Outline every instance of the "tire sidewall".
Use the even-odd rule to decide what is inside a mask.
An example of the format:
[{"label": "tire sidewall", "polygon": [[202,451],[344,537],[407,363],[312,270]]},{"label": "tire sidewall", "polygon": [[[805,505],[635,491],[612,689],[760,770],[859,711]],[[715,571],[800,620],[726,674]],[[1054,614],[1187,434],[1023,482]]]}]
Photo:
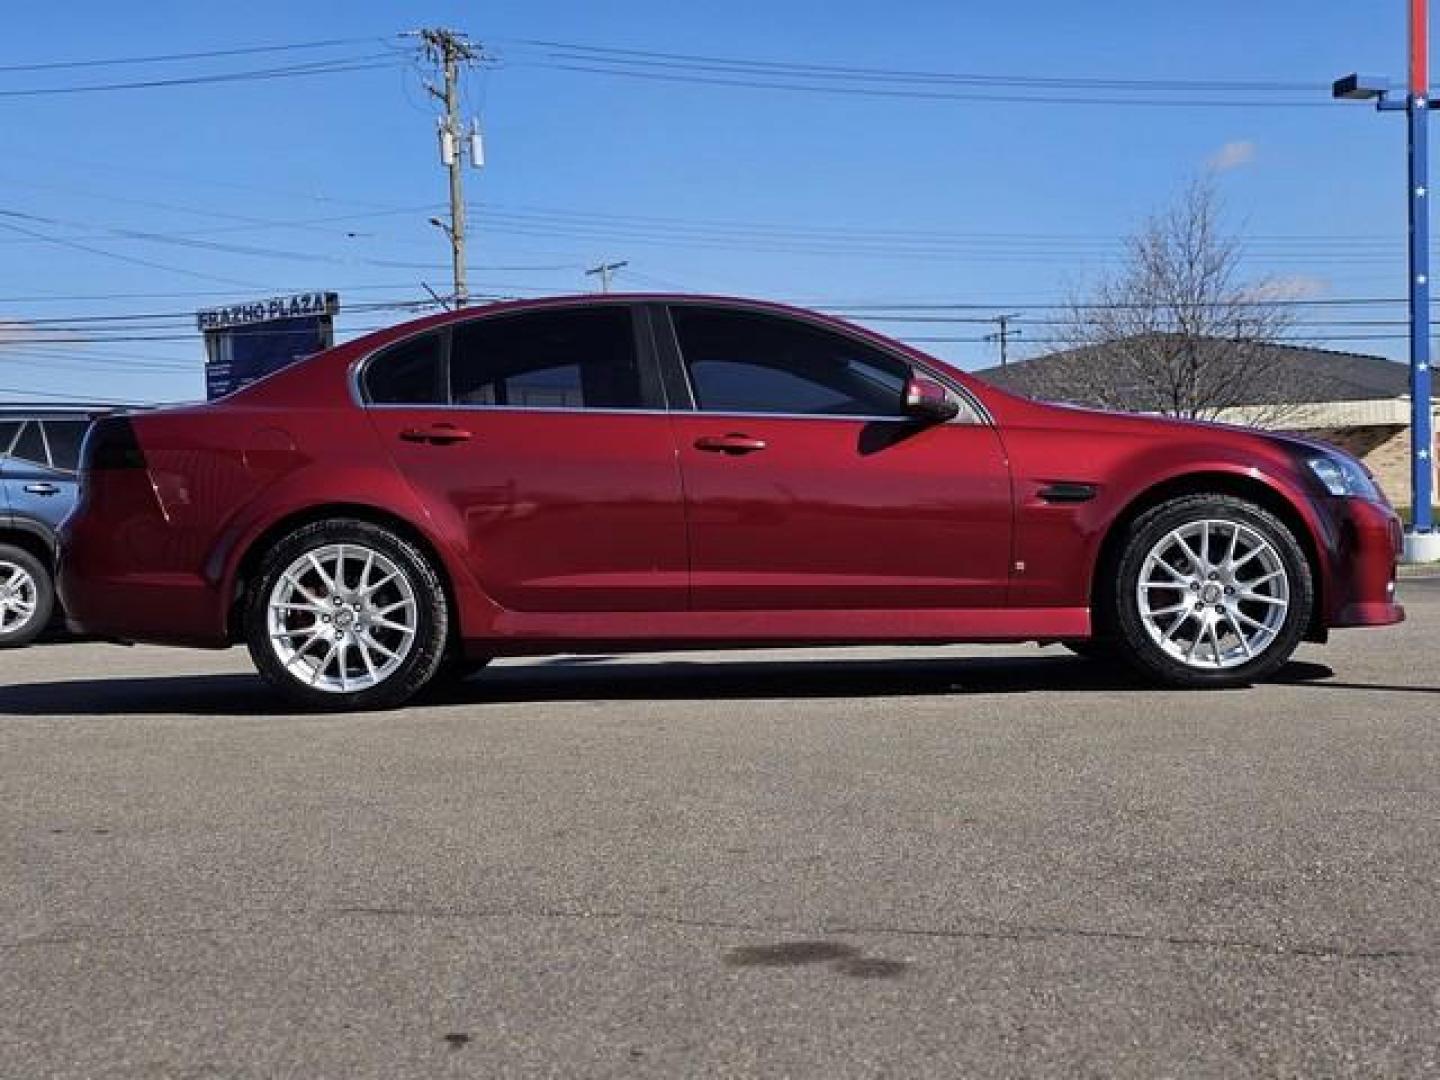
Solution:
[{"label": "tire sidewall", "polygon": [[43,562],[26,549],[7,544],[0,544],[0,561],[12,563],[23,568],[35,582],[36,594],[36,609],[28,621],[10,632],[0,632],[0,649],[18,648],[30,644],[42,634],[51,621],[55,608],[55,591],[52,573]]},{"label": "tire sidewall", "polygon": [[[412,542],[379,525],[361,520],[325,520],[299,528],[276,543],[265,556],[245,604],[244,635],[253,661],[263,677],[289,699],[313,710],[354,711],[394,707],[410,699],[432,679],[444,658],[449,630],[449,612],[445,589],[431,560]],[[312,688],[292,673],[278,657],[269,638],[268,613],[269,598],[281,574],[307,552],[337,543],[372,549],[390,559],[405,574],[416,597],[416,637],[406,658],[382,683],[361,690],[338,693]]]},{"label": "tire sidewall", "polygon": [[[1292,530],[1274,514],[1254,503],[1228,496],[1186,496],[1160,505],[1140,517],[1133,525],[1119,560],[1111,602],[1124,658],[1144,674],[1178,686],[1241,686],[1272,674],[1288,660],[1300,643],[1310,620],[1314,602],[1314,582],[1310,563]],[[1290,605],[1279,632],[1261,655],[1239,666],[1212,670],[1189,666],[1166,653],[1150,636],[1141,616],[1136,595],[1140,572],[1149,553],[1164,536],[1181,526],[1206,519],[1236,522],[1260,533],[1278,554],[1288,578]]]}]

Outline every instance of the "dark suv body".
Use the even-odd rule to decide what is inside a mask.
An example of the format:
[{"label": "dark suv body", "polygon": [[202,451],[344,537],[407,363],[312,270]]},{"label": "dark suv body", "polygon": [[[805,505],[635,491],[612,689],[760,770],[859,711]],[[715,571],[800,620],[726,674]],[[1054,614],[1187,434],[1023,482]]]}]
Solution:
[{"label": "dark suv body", "polygon": [[45,629],[54,611],[55,536],[58,525],[74,506],[77,491],[79,450],[93,417],[113,411],[110,407],[70,406],[42,407],[29,406],[0,407],[0,649],[27,644]]}]

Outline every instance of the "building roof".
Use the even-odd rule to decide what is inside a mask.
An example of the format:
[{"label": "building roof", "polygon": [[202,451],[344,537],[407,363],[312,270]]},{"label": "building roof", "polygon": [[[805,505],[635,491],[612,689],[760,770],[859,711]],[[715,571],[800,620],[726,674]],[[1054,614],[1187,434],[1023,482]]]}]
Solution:
[{"label": "building roof", "polygon": [[[1249,390],[1256,400],[1233,403],[1237,405],[1268,405],[1276,402],[1361,401],[1408,396],[1409,365],[1376,356],[1304,346],[1276,344],[1247,344],[1245,348],[1265,354],[1256,367],[1264,373]],[[1096,368],[1111,361],[1108,346],[1096,345],[1058,352],[973,372],[979,377],[1003,389],[1028,396],[1056,398],[1055,388],[1072,381],[1063,373]],[[1148,412],[1158,407],[1143,387],[1111,387],[1112,406]],[[1084,400],[1083,386],[1094,383],[1099,373],[1072,380],[1080,392],[1066,399],[1078,404],[1094,404]],[[1206,338],[1209,347],[1220,349],[1234,347],[1222,339]]]}]

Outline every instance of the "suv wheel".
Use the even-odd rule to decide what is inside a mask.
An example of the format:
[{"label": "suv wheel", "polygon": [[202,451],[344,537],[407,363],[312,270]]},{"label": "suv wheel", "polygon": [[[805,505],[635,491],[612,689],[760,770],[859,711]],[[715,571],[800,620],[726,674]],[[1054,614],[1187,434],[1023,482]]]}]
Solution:
[{"label": "suv wheel", "polygon": [[1145,674],[1178,686],[1234,686],[1264,678],[1279,669],[1297,648],[1310,617],[1314,599],[1312,574],[1307,558],[1287,525],[1262,507],[1234,497],[1211,494],[1180,497],[1149,510],[1132,524],[1121,555],[1113,601],[1119,640],[1124,658]]},{"label": "suv wheel", "polygon": [[0,544],[0,649],[24,646],[34,641],[49,623],[54,609],[55,595],[52,576],[48,568],[29,551],[7,544]]},{"label": "suv wheel", "polygon": [[301,527],[268,551],[246,606],[246,639],[252,658],[263,677],[288,697],[308,707],[357,710],[392,707],[407,701],[434,676],[444,656],[448,630],[447,599],[436,569],[416,546],[382,526],[358,520],[328,520]]}]

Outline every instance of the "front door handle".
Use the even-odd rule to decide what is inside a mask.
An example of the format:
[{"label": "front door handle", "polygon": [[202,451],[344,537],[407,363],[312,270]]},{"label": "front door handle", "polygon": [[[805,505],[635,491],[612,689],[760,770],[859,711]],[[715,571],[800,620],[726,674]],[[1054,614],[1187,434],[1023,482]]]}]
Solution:
[{"label": "front door handle", "polygon": [[696,449],[707,452],[721,453],[733,456],[743,455],[765,450],[768,444],[763,440],[739,433],[732,433],[724,435],[699,437],[694,444]]},{"label": "front door handle", "polygon": [[24,485],[24,491],[30,494],[47,497],[57,495],[60,490],[58,486],[47,482],[41,482]]},{"label": "front door handle", "polygon": [[441,423],[423,427],[403,429],[398,435],[404,441],[437,445],[446,445],[470,440],[473,436],[471,432],[446,423]]}]

